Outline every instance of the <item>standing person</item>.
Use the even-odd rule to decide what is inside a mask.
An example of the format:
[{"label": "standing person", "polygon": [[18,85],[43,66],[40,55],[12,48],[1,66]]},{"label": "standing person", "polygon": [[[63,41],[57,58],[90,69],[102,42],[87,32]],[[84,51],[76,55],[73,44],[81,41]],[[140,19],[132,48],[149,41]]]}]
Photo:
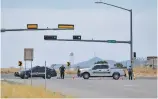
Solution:
[{"label": "standing person", "polygon": [[133,70],[131,66],[129,66],[128,70],[129,80],[132,80],[133,76]]},{"label": "standing person", "polygon": [[64,79],[65,69],[64,65],[63,64],[60,68],[60,75],[61,79]]},{"label": "standing person", "polygon": [[80,68],[78,68],[77,75],[79,78],[80,76]]}]

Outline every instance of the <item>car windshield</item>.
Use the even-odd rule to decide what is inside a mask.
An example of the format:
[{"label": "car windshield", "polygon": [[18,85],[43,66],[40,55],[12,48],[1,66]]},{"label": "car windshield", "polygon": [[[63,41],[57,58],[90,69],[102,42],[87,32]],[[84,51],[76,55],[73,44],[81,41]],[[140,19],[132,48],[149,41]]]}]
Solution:
[{"label": "car windshield", "polygon": [[94,64],[96,65],[91,65],[90,68],[92,68],[97,65],[108,65],[109,67],[109,64]]},{"label": "car windshield", "polygon": [[[23,68],[19,71],[25,71],[25,68]],[[26,70],[29,70],[29,68],[26,68]]]},{"label": "car windshield", "polygon": [[34,66],[36,67],[29,68],[28,70],[31,70],[32,68],[32,70],[38,66]]}]

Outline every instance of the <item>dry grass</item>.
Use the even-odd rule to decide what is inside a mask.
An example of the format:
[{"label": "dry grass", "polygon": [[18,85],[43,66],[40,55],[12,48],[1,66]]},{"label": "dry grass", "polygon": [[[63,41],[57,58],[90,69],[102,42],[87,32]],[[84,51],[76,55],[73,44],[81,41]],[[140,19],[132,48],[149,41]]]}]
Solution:
[{"label": "dry grass", "polygon": [[[77,74],[77,70],[65,70],[65,74]],[[59,70],[56,70],[58,74],[59,72],[60,74]]]},{"label": "dry grass", "polygon": [[[134,68],[134,75],[137,76],[146,76],[157,77],[157,69],[153,69],[149,67],[138,67],[140,66]],[[5,74],[9,73],[13,73],[18,71],[21,69],[19,68],[1,68],[1,73],[5,73]],[[71,71],[73,70],[66,70],[65,73],[68,74],[77,74],[77,70]],[[125,70],[127,75],[128,75],[127,70]],[[58,69],[57,72],[58,73],[59,73]]]},{"label": "dry grass", "polygon": [[2,81],[1,84],[1,98],[70,98],[72,97],[65,96],[57,92],[56,92],[44,91],[46,90],[42,87],[33,87],[29,85],[15,84],[13,84]]},{"label": "dry grass", "polygon": [[21,69],[20,68],[16,68],[10,67],[12,68],[1,68],[1,74],[5,74],[17,72]]},{"label": "dry grass", "polygon": [[[158,76],[157,71],[157,69],[153,69],[149,67],[138,67],[140,66],[134,68],[134,76],[137,77],[157,77]],[[67,69],[66,74],[77,74],[77,71],[68,71]],[[125,70],[125,71],[128,77],[128,73],[126,69]]]},{"label": "dry grass", "polygon": [[[136,77],[157,77],[158,76],[157,73],[157,69],[153,69],[149,67],[137,67],[133,68],[135,78]],[[126,73],[128,77],[127,69],[126,72]]]}]

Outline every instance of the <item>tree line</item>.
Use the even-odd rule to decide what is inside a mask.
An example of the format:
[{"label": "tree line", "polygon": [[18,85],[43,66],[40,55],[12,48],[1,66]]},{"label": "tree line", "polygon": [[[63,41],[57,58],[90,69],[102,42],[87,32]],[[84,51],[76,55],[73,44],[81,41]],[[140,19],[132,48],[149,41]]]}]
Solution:
[{"label": "tree line", "polygon": [[[98,61],[94,63],[96,64],[108,64],[108,62],[104,60],[102,61]],[[123,68],[124,67],[122,63],[116,63],[115,66],[119,68]]]}]

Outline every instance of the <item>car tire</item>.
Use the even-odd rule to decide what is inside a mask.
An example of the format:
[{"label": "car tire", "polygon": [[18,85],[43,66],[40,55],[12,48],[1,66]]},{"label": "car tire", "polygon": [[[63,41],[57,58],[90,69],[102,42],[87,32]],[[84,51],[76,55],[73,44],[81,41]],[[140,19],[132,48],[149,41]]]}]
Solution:
[{"label": "car tire", "polygon": [[89,73],[84,73],[83,76],[84,79],[89,79],[90,75]]},{"label": "car tire", "polygon": [[25,79],[28,79],[29,77],[26,73],[24,76]]},{"label": "car tire", "polygon": [[29,76],[25,74],[26,75],[21,76],[21,79],[28,79],[29,77]]},{"label": "car tire", "polygon": [[120,78],[120,74],[118,73],[114,73],[113,75],[113,79],[116,80],[118,80]]},{"label": "car tire", "polygon": [[17,76],[17,73],[15,71],[14,76]]},{"label": "car tire", "polygon": [[48,73],[46,76],[47,79],[50,79],[51,77],[50,73],[49,75]]},{"label": "car tire", "polygon": [[[49,75],[48,73],[46,76],[46,79],[50,79],[51,77],[50,73]],[[41,77],[44,79],[45,79],[45,76]]]},{"label": "car tire", "polygon": [[24,77],[19,77],[22,79],[24,79]]}]

